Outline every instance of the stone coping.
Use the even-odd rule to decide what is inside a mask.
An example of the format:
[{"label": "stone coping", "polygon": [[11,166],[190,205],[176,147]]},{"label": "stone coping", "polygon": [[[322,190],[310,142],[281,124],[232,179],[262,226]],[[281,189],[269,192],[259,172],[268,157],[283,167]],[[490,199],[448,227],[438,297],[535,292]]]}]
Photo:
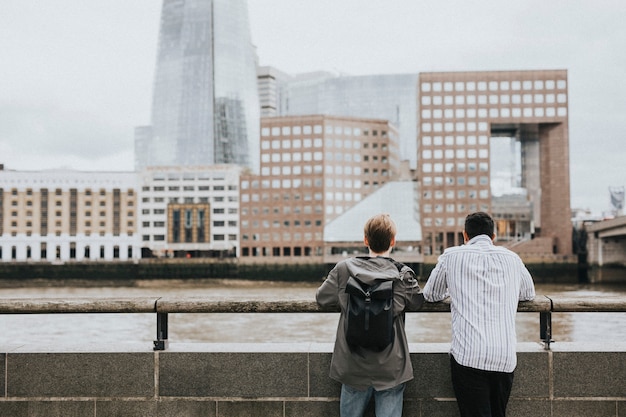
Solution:
[{"label": "stone coping", "polygon": [[[220,352],[237,353],[332,353],[334,343],[297,342],[295,343],[170,343],[167,351],[160,353],[165,354],[169,352],[216,353]],[[0,353],[124,353],[154,353],[147,342],[139,342],[117,343],[112,345],[91,343],[71,343],[66,344],[44,345],[9,343],[0,345]],[[555,353],[564,352],[626,352],[626,342],[612,342],[608,343],[590,342],[560,342],[551,344],[551,352]],[[450,343],[409,343],[409,349],[412,354],[447,353],[450,347]],[[545,350],[543,344],[538,342],[519,342],[517,346],[517,353],[550,352]]]}]

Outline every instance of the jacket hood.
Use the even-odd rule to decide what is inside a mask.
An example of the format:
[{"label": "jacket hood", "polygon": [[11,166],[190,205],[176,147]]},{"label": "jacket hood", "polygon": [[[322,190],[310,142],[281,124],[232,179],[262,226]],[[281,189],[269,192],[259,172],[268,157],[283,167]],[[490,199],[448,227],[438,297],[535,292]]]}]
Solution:
[{"label": "jacket hood", "polygon": [[398,279],[400,276],[398,269],[392,260],[386,257],[374,257],[365,256],[352,258],[345,264],[350,274],[350,275],[364,283],[370,285],[377,280],[387,280]]}]

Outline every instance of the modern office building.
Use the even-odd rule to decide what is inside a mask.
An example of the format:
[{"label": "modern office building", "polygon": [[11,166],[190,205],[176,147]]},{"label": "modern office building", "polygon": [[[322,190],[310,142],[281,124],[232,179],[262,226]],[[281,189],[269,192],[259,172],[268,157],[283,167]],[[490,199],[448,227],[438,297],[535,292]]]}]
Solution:
[{"label": "modern office building", "polygon": [[63,262],[96,260],[100,261],[129,260],[140,258],[139,241],[137,231],[136,174],[124,172],[35,171],[13,171],[0,169],[0,262],[25,262],[36,261]]},{"label": "modern office building", "polygon": [[137,171],[149,166],[196,166],[216,164],[238,164],[258,171],[259,137],[259,105],[256,78],[256,53],[251,41],[246,0],[163,0],[153,93],[151,125],[138,127],[135,132],[135,167]]},{"label": "modern office building", "polygon": [[318,115],[263,118],[261,124],[261,175],[241,176],[241,259],[258,262],[295,261],[311,262],[323,260],[325,225],[345,212],[364,198],[387,183],[401,177],[401,165],[398,160],[397,131],[387,120],[381,120]]},{"label": "modern office building", "polygon": [[138,205],[141,221],[139,228],[141,239],[142,257],[213,258],[237,257],[239,242],[239,181],[243,168],[237,165],[212,165],[193,167],[153,167],[142,170],[139,174],[140,187]]},{"label": "modern office building", "polygon": [[273,67],[267,66],[259,66],[257,69],[257,81],[260,105],[261,117],[274,117],[286,114],[286,109],[287,101],[286,90],[289,80],[293,78],[289,75]]},{"label": "modern office building", "polygon": [[399,151],[402,158],[408,160],[412,169],[416,168],[417,151],[416,147],[417,127],[417,86],[418,74],[391,74],[358,76],[338,75],[327,72],[316,72],[294,75],[288,75],[271,67],[261,67],[258,72],[259,91],[262,111],[269,116],[287,116],[321,114],[326,115],[382,119],[387,120],[397,128],[399,136]]},{"label": "modern office building", "polygon": [[[447,247],[461,244],[464,219],[468,213],[480,210],[493,213],[497,224],[498,241],[519,253],[569,255],[572,251],[572,229],[570,209],[567,70],[549,70],[545,71],[517,71],[421,73],[419,77],[419,91],[418,174],[420,182],[420,216],[423,238],[422,247],[425,255],[438,255]],[[507,169],[503,161],[508,161],[508,175],[500,174]]]}]

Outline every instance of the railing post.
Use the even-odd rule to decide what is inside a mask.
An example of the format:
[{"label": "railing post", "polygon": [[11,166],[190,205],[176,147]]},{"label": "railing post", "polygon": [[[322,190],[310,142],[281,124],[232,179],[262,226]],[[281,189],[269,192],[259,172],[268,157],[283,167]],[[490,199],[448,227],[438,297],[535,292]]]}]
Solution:
[{"label": "railing post", "polygon": [[154,345],[153,350],[165,350],[168,346],[168,313],[161,313],[157,312],[157,340],[154,341]]},{"label": "railing post", "polygon": [[550,343],[554,342],[552,341],[552,335],[551,312],[540,312],[540,339],[543,341],[545,350],[550,350]]}]

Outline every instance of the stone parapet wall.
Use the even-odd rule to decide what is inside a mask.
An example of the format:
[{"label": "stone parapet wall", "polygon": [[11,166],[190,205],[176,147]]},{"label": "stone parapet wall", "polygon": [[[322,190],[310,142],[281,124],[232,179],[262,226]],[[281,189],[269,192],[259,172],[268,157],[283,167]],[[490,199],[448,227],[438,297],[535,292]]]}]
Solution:
[{"label": "stone parapet wall", "polygon": [[[49,417],[173,416],[204,417],[260,416],[267,417],[338,416],[339,384],[328,378],[332,345],[309,343],[279,344],[180,344],[172,343],[167,351],[152,352],[147,345],[95,346],[25,346],[0,344],[0,417],[44,416]],[[589,417],[618,417],[626,414],[626,343],[612,346],[555,343],[549,351],[536,343],[520,343],[518,347],[518,364],[508,416]],[[420,417],[459,416],[450,382],[448,344],[412,344],[411,348],[415,377],[406,387],[404,416]],[[374,416],[370,409],[367,416]]]}]

